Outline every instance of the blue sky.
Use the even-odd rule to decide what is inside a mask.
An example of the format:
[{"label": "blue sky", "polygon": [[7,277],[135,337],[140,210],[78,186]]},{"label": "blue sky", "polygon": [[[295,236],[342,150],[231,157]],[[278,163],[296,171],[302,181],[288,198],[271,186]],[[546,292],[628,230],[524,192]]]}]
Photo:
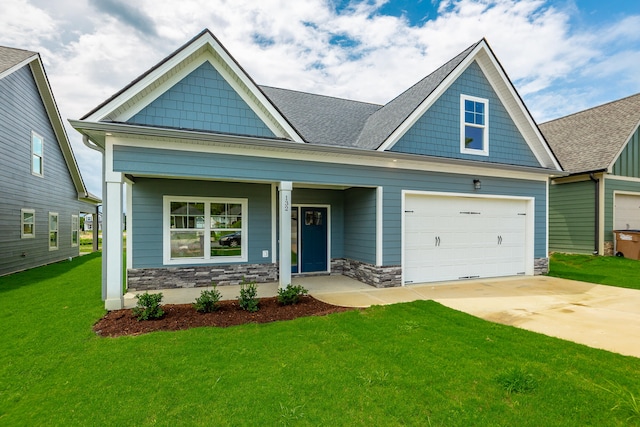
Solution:
[{"label": "blue sky", "polygon": [[[40,51],[63,119],[80,117],[204,29],[209,27],[257,83],[384,104],[472,44],[485,37],[532,114],[539,123],[640,92],[640,1],[632,0],[321,0],[180,0],[3,0],[0,6],[0,45]],[[92,193],[101,194],[100,155],[84,147],[78,134],[68,126],[68,133],[86,183]]]}]

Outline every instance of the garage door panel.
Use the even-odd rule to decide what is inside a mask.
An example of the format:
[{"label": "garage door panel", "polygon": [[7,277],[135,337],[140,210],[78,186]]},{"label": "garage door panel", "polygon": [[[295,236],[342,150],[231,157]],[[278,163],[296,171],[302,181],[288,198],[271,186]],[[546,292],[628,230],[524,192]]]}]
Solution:
[{"label": "garage door panel", "polygon": [[526,200],[441,196],[408,195],[405,199],[404,269],[405,281],[409,283],[439,281],[475,277],[490,277],[523,274],[526,266]]},{"label": "garage door panel", "polygon": [[640,195],[622,194],[615,194],[614,204],[615,206],[614,217],[614,230],[636,229],[640,229]]}]

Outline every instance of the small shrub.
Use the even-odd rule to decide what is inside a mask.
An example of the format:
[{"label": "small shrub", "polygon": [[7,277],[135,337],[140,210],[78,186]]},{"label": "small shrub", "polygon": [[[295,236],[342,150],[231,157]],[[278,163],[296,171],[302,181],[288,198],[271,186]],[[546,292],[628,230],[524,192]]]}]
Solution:
[{"label": "small shrub", "polygon": [[257,287],[255,282],[245,282],[244,279],[240,286],[240,294],[238,298],[240,307],[245,310],[251,312],[255,312],[259,310],[259,301],[257,297]]},{"label": "small shrub", "polygon": [[163,293],[152,294],[146,293],[135,296],[138,301],[136,305],[132,310],[138,321],[161,318],[164,314],[164,312],[160,304],[163,297]]},{"label": "small shrub", "polygon": [[216,289],[216,285],[214,285],[212,290],[202,290],[200,297],[198,297],[193,305],[196,311],[203,313],[208,313],[216,311],[219,309],[218,303],[221,298],[221,293]]},{"label": "small shrub", "polygon": [[308,293],[307,289],[299,285],[293,286],[290,284],[283,288],[279,288],[277,297],[278,301],[281,305],[290,305],[295,304],[299,302],[301,296],[307,295]]},{"label": "small shrub", "polygon": [[496,379],[506,392],[510,394],[531,392],[537,387],[537,383],[532,374],[526,373],[521,367],[513,367],[503,372],[496,377]]}]

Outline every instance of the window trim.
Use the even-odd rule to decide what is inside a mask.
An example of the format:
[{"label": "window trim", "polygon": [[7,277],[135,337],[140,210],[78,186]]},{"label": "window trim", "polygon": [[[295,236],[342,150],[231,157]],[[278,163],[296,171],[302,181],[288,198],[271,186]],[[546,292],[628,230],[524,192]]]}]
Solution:
[{"label": "window trim", "polygon": [[[244,262],[248,262],[248,246],[249,236],[247,231],[248,227],[248,199],[244,198],[206,197],[175,196],[165,195],[163,198],[163,210],[162,214],[163,234],[163,265],[220,264]],[[179,258],[175,259],[171,258],[171,202],[180,202],[205,203],[205,224],[204,233],[209,236],[212,229],[210,225],[210,203],[226,203],[241,204],[241,209],[242,223],[241,230],[243,242],[241,246],[241,256],[212,257],[210,254],[210,239],[205,239],[204,254],[204,258]]]},{"label": "window trim", "polygon": [[[60,237],[59,233],[60,227],[59,218],[59,214],[56,212],[49,212],[49,216],[48,227],[49,231],[48,235],[48,239],[49,251],[58,250],[59,248],[59,237]],[[56,243],[55,247],[51,245],[51,233],[53,232],[57,233],[56,234]],[[52,230],[51,225],[51,221],[52,217],[56,217],[56,229]]]},{"label": "window trim", "polygon": [[[464,154],[480,155],[485,156],[489,156],[489,100],[484,98],[475,97],[470,95],[460,94],[460,152]],[[465,102],[466,100],[484,104],[484,125],[467,124],[465,120]],[[467,148],[465,144],[465,128],[467,125],[474,127],[483,129],[483,150]]]},{"label": "window trim", "polygon": [[[31,131],[31,163],[30,167],[32,175],[40,177],[44,177],[44,151],[45,139],[41,135],[34,131]],[[36,154],[34,148],[34,142],[35,138],[40,139],[42,146],[42,154]],[[40,171],[38,172],[34,170],[34,165],[33,161],[36,156],[40,159]]]},{"label": "window trim", "polygon": [[[74,247],[78,247],[79,245],[80,240],[79,219],[79,214],[72,214],[71,217],[71,246]],[[74,241],[74,235],[76,236],[75,240],[75,244]]]},{"label": "window trim", "polygon": [[[35,210],[33,209],[24,208],[22,209],[21,210],[21,237],[22,239],[29,238],[35,238],[35,228],[36,224],[35,217]],[[25,213],[29,213],[32,214],[32,229],[31,233],[27,234],[26,235],[24,231],[25,219]]]}]

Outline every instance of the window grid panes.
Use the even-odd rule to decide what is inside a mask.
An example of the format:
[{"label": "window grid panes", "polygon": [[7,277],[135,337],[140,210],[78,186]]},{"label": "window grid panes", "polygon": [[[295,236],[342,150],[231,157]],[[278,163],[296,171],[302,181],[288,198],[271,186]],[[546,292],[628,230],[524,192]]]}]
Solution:
[{"label": "window grid panes", "polygon": [[79,216],[77,215],[72,215],[72,220],[71,222],[72,226],[71,233],[72,239],[71,243],[73,247],[78,246],[79,242]]},{"label": "window grid panes", "polygon": [[34,210],[28,209],[23,209],[21,212],[21,238],[33,238],[35,235],[35,214]]},{"label": "window grid panes", "polygon": [[243,257],[243,247],[244,239],[242,231],[242,219],[246,208],[244,203],[227,200],[210,199],[205,201],[189,200],[170,200],[168,204],[170,229],[169,234],[169,260],[190,259],[213,260],[222,257]]},{"label": "window grid panes", "polygon": [[221,256],[240,256],[242,248],[242,205],[235,203],[210,203],[211,210],[210,223],[211,229],[210,236],[211,248],[210,252],[212,257]]},{"label": "window grid panes", "polygon": [[487,101],[482,99],[471,99],[463,95],[462,100],[462,140],[461,147],[463,152],[467,152],[475,154],[488,154],[487,139]]},{"label": "window grid panes", "polygon": [[43,158],[44,142],[42,137],[34,132],[32,132],[32,173],[38,175],[43,175]]},{"label": "window grid panes", "polygon": [[58,213],[49,213],[49,249],[52,250],[58,249],[59,226],[58,223]]}]

